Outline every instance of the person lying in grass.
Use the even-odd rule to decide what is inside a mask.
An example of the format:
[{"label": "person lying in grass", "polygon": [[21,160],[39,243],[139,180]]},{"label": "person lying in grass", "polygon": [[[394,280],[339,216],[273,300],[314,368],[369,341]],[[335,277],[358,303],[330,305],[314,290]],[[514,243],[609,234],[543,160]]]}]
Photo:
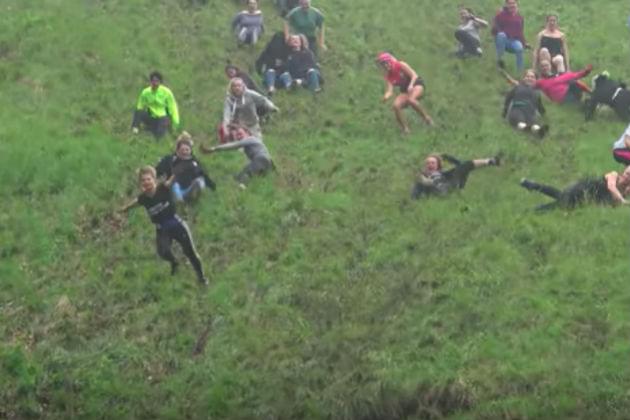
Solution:
[{"label": "person lying in grass", "polygon": [[157,181],[156,170],[151,166],[145,166],[139,170],[139,183],[143,193],[122,208],[121,212],[126,212],[132,208],[140,205],[145,207],[150,218],[156,227],[156,244],[158,256],[170,263],[172,276],[176,273],[179,265],[171,250],[172,240],[177,241],[181,246],[184,253],[189,260],[195,271],[199,283],[205,286],[209,283],[204,274],[201,260],[195,248],[191,234],[186,222],[176,214],[176,208],[170,191],[170,187],[174,177],[162,182]]},{"label": "person lying in grass", "polygon": [[[488,166],[499,166],[501,162],[499,156],[489,158],[469,160],[463,162],[448,154],[430,154],[425,159],[423,168],[419,173],[411,195],[411,199],[418,199],[424,196],[433,195],[443,196],[454,190],[463,189],[471,172],[475,169]],[[449,170],[444,170],[443,165],[443,159],[449,162],[455,166]]]},{"label": "person lying in grass", "polygon": [[252,135],[246,127],[239,125],[235,125],[230,128],[235,137],[235,141],[217,146],[211,147],[201,146],[202,153],[212,153],[243,148],[249,162],[235,177],[240,187],[244,189],[250,178],[254,176],[262,176],[274,168],[271,156],[265,145],[259,137]]},{"label": "person lying in grass", "polygon": [[424,82],[410,66],[406,62],[397,60],[394,56],[386,52],[379,54],[376,61],[383,72],[386,85],[386,89],[382,101],[385,102],[394,94],[394,87],[399,87],[400,93],[395,99],[392,106],[397,121],[404,135],[405,134],[410,134],[410,129],[404,118],[402,110],[410,105],[423,119],[428,125],[433,125],[433,120],[420,104],[419,102],[425,90],[425,86]]},{"label": "person lying in grass", "polygon": [[181,202],[196,198],[202,190],[207,187],[213,190],[216,190],[216,185],[209,177],[200,163],[193,154],[193,141],[191,135],[184,130],[177,139],[175,153],[166,156],[162,158],[156,167],[157,176],[167,179],[174,177],[171,188],[172,193],[175,201]]},{"label": "person lying in grass", "polygon": [[534,70],[530,69],[525,72],[522,81],[515,86],[506,96],[502,114],[503,118],[507,118],[508,122],[515,128],[520,131],[530,131],[534,134],[542,138],[545,134],[547,130],[547,126],[543,126],[539,121],[539,116],[545,115],[545,109],[541,101],[540,93],[535,90],[536,76]]},{"label": "person lying in grass", "polygon": [[553,202],[537,206],[536,210],[540,211],[558,208],[572,209],[578,206],[589,202],[606,205],[627,205],[628,203],[625,198],[630,192],[630,167],[626,167],[626,169],[620,174],[614,171],[608,173],[603,176],[597,177],[587,177],[572,184],[563,190],[560,190],[554,187],[534,182],[525,178],[521,180],[520,185],[524,188],[530,191],[536,191],[553,198]]}]

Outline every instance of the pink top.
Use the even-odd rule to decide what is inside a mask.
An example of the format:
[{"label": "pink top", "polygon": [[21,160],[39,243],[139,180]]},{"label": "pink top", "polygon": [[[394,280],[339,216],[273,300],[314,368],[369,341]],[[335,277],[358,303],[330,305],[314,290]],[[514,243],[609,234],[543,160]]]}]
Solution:
[{"label": "pink top", "polygon": [[549,78],[542,78],[537,80],[536,83],[535,88],[540,90],[552,101],[558,103],[562,103],[569,89],[569,82],[582,78],[588,74],[588,70],[583,70],[578,72],[567,72],[557,76]]}]

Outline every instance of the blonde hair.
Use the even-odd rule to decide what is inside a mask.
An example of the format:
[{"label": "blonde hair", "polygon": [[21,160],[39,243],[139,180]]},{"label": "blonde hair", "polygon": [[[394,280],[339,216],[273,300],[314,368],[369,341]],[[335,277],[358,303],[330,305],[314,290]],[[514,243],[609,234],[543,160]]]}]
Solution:
[{"label": "blonde hair", "polygon": [[154,167],[149,165],[143,167],[138,170],[138,180],[141,181],[143,176],[148,174],[153,177],[152,178],[156,179],[157,177],[156,171]]},{"label": "blonde hair", "polygon": [[176,142],[176,150],[178,150],[182,144],[185,144],[192,148],[194,144],[192,137],[187,131],[184,131],[177,137]]}]

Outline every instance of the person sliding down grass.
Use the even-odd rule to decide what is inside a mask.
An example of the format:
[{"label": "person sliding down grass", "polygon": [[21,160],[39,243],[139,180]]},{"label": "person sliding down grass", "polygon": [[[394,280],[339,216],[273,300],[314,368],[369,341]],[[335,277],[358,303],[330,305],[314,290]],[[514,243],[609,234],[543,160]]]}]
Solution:
[{"label": "person sliding down grass", "polygon": [[538,206],[535,209],[540,211],[558,208],[572,209],[587,202],[593,202],[597,204],[612,205],[627,205],[628,203],[625,198],[630,192],[630,167],[626,167],[621,175],[614,171],[608,173],[601,177],[593,177],[585,178],[571,185],[563,190],[531,181],[525,178],[521,180],[520,185],[524,188],[531,191],[536,191],[554,198],[553,202]]},{"label": "person sliding down grass", "polygon": [[241,188],[245,188],[246,184],[252,176],[260,176],[265,174],[274,167],[271,156],[261,139],[253,135],[243,126],[237,125],[231,128],[237,141],[208,148],[202,145],[200,150],[204,153],[212,153],[220,151],[233,150],[243,148],[245,153],[249,160],[249,163],[235,177]]},{"label": "person sliding down grass", "polygon": [[381,101],[385,102],[393,95],[394,87],[400,88],[400,93],[395,99],[392,106],[397,121],[403,133],[406,134],[410,133],[410,129],[404,118],[402,110],[410,105],[424,120],[429,125],[433,125],[433,120],[419,103],[420,99],[424,93],[425,87],[423,80],[417,74],[406,62],[397,60],[392,54],[384,52],[379,54],[376,61],[383,71],[386,84],[386,90]]},{"label": "person sliding down grass", "polygon": [[228,133],[228,125],[232,123],[237,123],[244,126],[257,137],[262,138],[262,135],[257,108],[270,112],[274,111],[278,112],[279,110],[269,99],[254,91],[247,89],[242,79],[238,78],[234,78],[229,81],[228,91],[224,103],[224,107],[222,127],[224,133]]},{"label": "person sliding down grass", "polygon": [[183,131],[177,139],[176,146],[176,150],[174,154],[170,154],[162,158],[156,167],[157,176],[168,179],[174,176],[171,188],[174,199],[178,202],[182,202],[196,197],[201,191],[207,187],[213,190],[216,190],[216,185],[208,176],[202,166],[192,153],[193,143],[192,138],[188,132]]},{"label": "person sliding down grass", "polygon": [[177,104],[173,94],[170,89],[163,85],[163,77],[159,72],[155,71],[149,75],[150,85],[142,90],[138,100],[132,123],[132,130],[134,134],[138,134],[141,123],[158,139],[160,138],[172,127],[176,129],[179,125],[180,121]]},{"label": "person sliding down grass", "polygon": [[[446,154],[430,154],[425,158],[424,167],[419,174],[411,194],[412,199],[418,199],[426,195],[445,195],[454,190],[460,189],[464,188],[471,171],[478,168],[489,166],[498,166],[501,164],[499,155],[491,158],[469,160],[462,162],[450,155]],[[453,164],[455,167],[448,170],[443,170],[443,159]]]},{"label": "person sliding down grass", "polygon": [[509,123],[515,128],[520,131],[528,130],[542,138],[545,134],[547,130],[547,126],[541,126],[537,121],[538,114],[543,115],[546,113],[540,97],[540,93],[534,89],[536,82],[536,76],[533,70],[529,69],[525,73],[522,81],[515,86],[507,95],[505,99],[502,117],[508,119]]},{"label": "person sliding down grass", "polygon": [[126,212],[136,206],[141,205],[145,207],[150,218],[156,227],[156,243],[158,256],[170,263],[172,276],[176,273],[179,264],[172,252],[171,245],[173,240],[177,241],[181,246],[184,253],[195,270],[199,284],[208,285],[208,281],[204,274],[202,264],[193,242],[192,236],[186,222],[176,214],[176,208],[169,189],[174,177],[158,184],[155,169],[151,166],[145,166],[139,170],[139,182],[142,192],[138,197],[123,207],[121,211]]}]

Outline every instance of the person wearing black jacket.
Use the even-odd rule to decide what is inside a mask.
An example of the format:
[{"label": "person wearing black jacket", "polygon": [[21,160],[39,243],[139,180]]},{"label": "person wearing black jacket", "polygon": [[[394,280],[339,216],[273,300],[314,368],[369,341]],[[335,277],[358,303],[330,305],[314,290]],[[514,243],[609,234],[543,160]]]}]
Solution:
[{"label": "person wearing black jacket", "polygon": [[285,64],[291,50],[285,41],[284,32],[276,32],[256,61],[255,66],[257,73],[263,77],[264,81],[264,86],[268,94],[273,94],[276,88],[281,87],[276,81],[277,75],[282,74],[285,70]]},{"label": "person wearing black jacket", "polygon": [[537,121],[537,113],[541,115],[545,115],[545,110],[541,100],[540,93],[534,89],[536,82],[536,76],[533,70],[530,69],[525,72],[523,80],[508,93],[505,99],[502,116],[508,119],[509,123],[519,131],[531,130],[531,132],[542,138],[548,129],[547,125],[541,126]]},{"label": "person wearing black jacket", "polygon": [[180,202],[196,197],[200,191],[207,187],[213,190],[216,190],[216,185],[208,176],[199,162],[192,153],[193,142],[190,134],[184,131],[178,138],[176,144],[176,153],[168,155],[162,158],[156,167],[157,176],[169,179],[173,177],[171,189],[175,201]]},{"label": "person wearing black jacket", "polygon": [[321,74],[314,55],[312,51],[308,48],[308,42],[305,36],[301,35],[292,35],[288,41],[291,51],[287,59],[286,66],[286,71],[280,75],[279,79],[283,87],[287,89],[292,86],[304,86],[316,93],[321,91]]}]

